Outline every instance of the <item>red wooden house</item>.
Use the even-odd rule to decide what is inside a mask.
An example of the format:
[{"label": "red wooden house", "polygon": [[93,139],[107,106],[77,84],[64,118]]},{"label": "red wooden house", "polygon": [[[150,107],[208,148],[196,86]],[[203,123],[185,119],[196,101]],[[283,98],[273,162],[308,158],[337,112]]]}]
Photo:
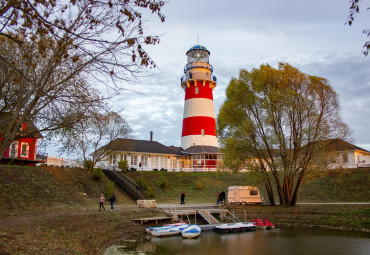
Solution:
[{"label": "red wooden house", "polygon": [[[18,139],[12,143],[5,153],[1,159],[1,163],[8,163],[10,162],[15,164],[30,165],[35,165],[36,163],[45,162],[36,159],[37,147],[38,139],[43,137],[34,124],[31,121],[28,125],[24,123],[17,136]],[[5,122],[4,120],[1,122]]]}]

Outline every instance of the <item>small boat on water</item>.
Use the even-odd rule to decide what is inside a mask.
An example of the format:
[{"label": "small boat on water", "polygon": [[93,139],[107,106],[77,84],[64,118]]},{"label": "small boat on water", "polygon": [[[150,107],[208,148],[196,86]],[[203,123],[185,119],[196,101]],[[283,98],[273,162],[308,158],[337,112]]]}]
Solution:
[{"label": "small boat on water", "polygon": [[181,232],[182,236],[186,238],[194,238],[199,236],[201,232],[201,228],[197,225],[191,225],[189,226]]},{"label": "small boat on water", "polygon": [[225,233],[229,233],[240,232],[240,226],[239,226],[234,223],[230,224],[222,224],[215,227],[216,232]]},{"label": "small boat on water", "polygon": [[252,222],[255,226],[265,229],[271,229],[275,227],[275,225],[271,222],[267,220],[258,219],[254,219]]},{"label": "small boat on water", "polygon": [[181,234],[181,232],[189,226],[188,224],[183,224],[183,225],[167,228],[150,231],[153,236],[160,236],[158,237],[167,236],[177,235]]},{"label": "small boat on water", "polygon": [[160,227],[152,227],[146,228],[146,232],[150,234],[151,234],[152,231],[156,231],[161,230],[170,229],[170,228],[186,224],[187,223],[180,222],[178,223],[176,223],[166,224]]},{"label": "small boat on water", "polygon": [[216,232],[223,233],[233,233],[242,232],[251,231],[256,229],[256,226],[252,223],[245,223],[240,222],[236,223],[226,224],[222,224],[220,225],[215,227]]},{"label": "small boat on water", "polygon": [[240,230],[239,228],[240,232],[252,231],[256,230],[256,226],[253,223],[249,222],[246,223],[240,222],[233,224],[240,227]]}]

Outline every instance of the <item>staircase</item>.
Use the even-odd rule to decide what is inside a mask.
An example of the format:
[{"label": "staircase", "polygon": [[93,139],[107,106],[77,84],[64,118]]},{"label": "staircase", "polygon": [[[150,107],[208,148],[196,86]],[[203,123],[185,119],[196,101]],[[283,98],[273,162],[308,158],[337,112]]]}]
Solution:
[{"label": "staircase", "polygon": [[147,192],[139,186],[132,180],[130,178],[123,174],[118,175],[115,171],[104,169],[103,168],[103,173],[117,185],[125,191],[129,196],[135,200],[147,199]]},{"label": "staircase", "polygon": [[212,215],[208,210],[197,210],[198,213],[210,224],[220,224],[220,222],[213,216]]}]

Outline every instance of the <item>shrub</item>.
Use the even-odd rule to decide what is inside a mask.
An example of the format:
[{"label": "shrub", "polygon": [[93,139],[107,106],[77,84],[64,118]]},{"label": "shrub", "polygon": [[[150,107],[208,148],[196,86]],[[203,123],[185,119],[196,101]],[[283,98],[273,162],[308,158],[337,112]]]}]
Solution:
[{"label": "shrub", "polygon": [[109,181],[108,181],[105,188],[105,196],[108,197],[113,193],[115,192],[114,183],[115,182]]},{"label": "shrub", "polygon": [[85,170],[87,170],[89,172],[93,169],[94,165],[92,160],[88,159],[84,161],[84,166]]},{"label": "shrub", "polygon": [[94,168],[93,170],[92,179],[97,181],[101,181],[102,180],[104,175],[101,168]]},{"label": "shrub", "polygon": [[128,169],[128,162],[125,160],[120,160],[118,163],[118,168],[122,170],[123,171],[127,171]]},{"label": "shrub", "polygon": [[150,198],[154,198],[155,197],[155,193],[153,188],[149,186],[148,185],[146,192],[147,190],[147,197]]},{"label": "shrub", "polygon": [[160,180],[160,185],[159,186],[164,189],[169,187],[168,180],[164,177],[162,176]]},{"label": "shrub", "polygon": [[203,186],[203,183],[199,181],[196,183],[196,189],[198,190],[202,190]]},{"label": "shrub", "polygon": [[167,171],[167,169],[161,168],[160,171],[168,172]]},{"label": "shrub", "polygon": [[143,178],[139,177],[135,179],[135,181],[137,185],[145,190],[146,190],[148,185],[147,184],[145,180]]},{"label": "shrub", "polygon": [[156,168],[154,168],[153,171],[158,171],[158,169]]},{"label": "shrub", "polygon": [[132,168],[131,166],[130,171],[135,172],[137,169],[133,167]]}]

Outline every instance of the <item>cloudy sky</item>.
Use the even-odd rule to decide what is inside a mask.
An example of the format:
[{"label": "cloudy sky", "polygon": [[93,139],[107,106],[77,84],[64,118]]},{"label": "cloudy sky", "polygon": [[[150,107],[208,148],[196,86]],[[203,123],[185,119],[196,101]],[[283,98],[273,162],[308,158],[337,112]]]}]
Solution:
[{"label": "cloudy sky", "polygon": [[163,9],[166,19],[166,23],[159,23],[154,16],[146,25],[151,34],[161,34],[161,44],[146,49],[159,68],[148,77],[141,78],[136,84],[128,85],[130,89],[140,93],[126,92],[111,104],[118,109],[124,108],[122,115],[133,128],[133,138],[148,140],[150,131],[154,131],[154,139],[166,145],[180,146],[184,100],[184,92],[179,84],[187,60],[186,51],[198,42],[211,52],[210,61],[218,81],[214,93],[214,100],[216,115],[225,98],[225,91],[231,77],[237,77],[240,69],[250,70],[266,63],[276,67],[278,62],[283,61],[289,63],[308,74],[327,78],[339,96],[342,117],[352,130],[354,143],[370,151],[370,55],[366,59],[361,52],[366,36],[362,34],[362,29],[370,27],[370,11],[365,11],[369,4],[368,0],[363,1],[361,11],[351,27],[345,24],[348,16],[349,0],[262,0],[258,1],[244,0],[170,0]]}]

